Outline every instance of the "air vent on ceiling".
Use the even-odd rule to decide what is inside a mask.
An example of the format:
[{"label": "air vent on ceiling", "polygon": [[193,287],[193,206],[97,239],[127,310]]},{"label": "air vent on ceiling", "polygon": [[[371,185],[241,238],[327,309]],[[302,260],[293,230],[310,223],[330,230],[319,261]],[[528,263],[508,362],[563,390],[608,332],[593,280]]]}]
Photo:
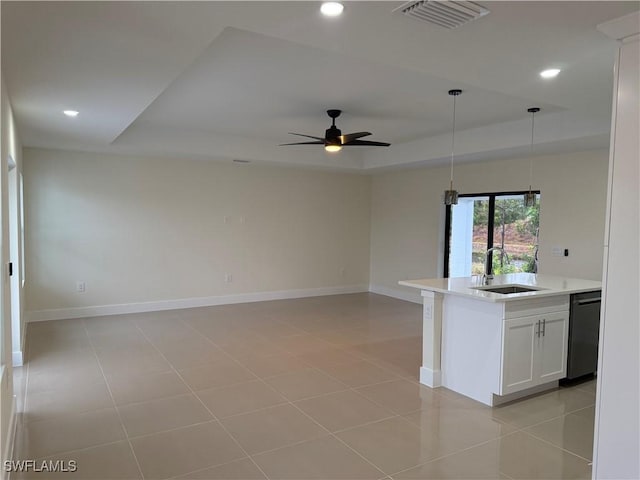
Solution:
[{"label": "air vent on ceiling", "polygon": [[434,24],[447,29],[453,29],[490,13],[488,9],[476,3],[468,1],[457,1],[451,0],[447,1],[435,0],[416,0],[405,3],[393,11],[399,11],[405,15],[416,19]]}]

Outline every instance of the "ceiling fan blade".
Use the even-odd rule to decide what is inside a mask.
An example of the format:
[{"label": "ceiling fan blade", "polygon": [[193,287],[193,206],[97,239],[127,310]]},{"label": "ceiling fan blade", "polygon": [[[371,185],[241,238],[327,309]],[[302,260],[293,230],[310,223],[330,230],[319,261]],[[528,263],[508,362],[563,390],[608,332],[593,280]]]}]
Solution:
[{"label": "ceiling fan blade", "polygon": [[343,146],[359,146],[357,145],[364,146],[383,146],[387,147],[391,145],[389,143],[373,141],[359,140],[355,140],[347,143],[344,143]]},{"label": "ceiling fan blade", "polygon": [[342,135],[339,137],[342,144],[345,144],[357,139],[367,136],[372,135],[370,132],[357,132],[355,133],[349,133],[351,134]]},{"label": "ceiling fan blade", "polygon": [[310,138],[317,140],[323,141],[323,143],[325,139],[321,137],[319,137],[303,134],[289,132],[289,134]]},{"label": "ceiling fan blade", "polygon": [[321,141],[305,142],[288,143],[284,144],[280,144],[279,146],[298,145],[316,145],[321,144],[319,145],[324,145],[324,140]]}]

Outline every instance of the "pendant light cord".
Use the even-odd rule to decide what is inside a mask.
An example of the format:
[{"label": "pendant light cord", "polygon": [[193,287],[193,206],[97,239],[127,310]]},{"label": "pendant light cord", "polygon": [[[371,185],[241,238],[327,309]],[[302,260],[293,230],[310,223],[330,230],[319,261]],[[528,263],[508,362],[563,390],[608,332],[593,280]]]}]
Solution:
[{"label": "pendant light cord", "polygon": [[533,176],[533,154],[534,134],[535,112],[535,111],[532,112],[531,131],[531,135],[530,156],[530,182],[529,191],[531,192]]},{"label": "pendant light cord", "polygon": [[527,110],[531,115],[531,132],[530,155],[530,180],[529,193],[531,194],[532,189],[533,177],[533,158],[534,136],[535,114],[541,110],[537,107],[532,107]]},{"label": "pendant light cord", "polygon": [[453,174],[454,156],[455,136],[456,114],[456,101],[457,93],[453,95],[453,117],[452,134],[451,147],[450,170],[450,190],[453,190]]}]

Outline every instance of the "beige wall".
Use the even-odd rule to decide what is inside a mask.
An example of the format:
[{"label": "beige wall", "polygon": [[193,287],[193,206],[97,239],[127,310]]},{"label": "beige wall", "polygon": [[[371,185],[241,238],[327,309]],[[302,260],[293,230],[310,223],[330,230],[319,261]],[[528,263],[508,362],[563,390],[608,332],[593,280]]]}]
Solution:
[{"label": "beige wall", "polygon": [[[67,309],[264,292],[368,285],[370,214],[370,180],[367,176],[329,173],[296,169],[182,160],[132,158],[36,149],[24,149],[27,280],[26,307],[29,312]],[[76,281],[86,281],[86,293],[76,293]],[[232,283],[225,283],[225,273],[232,274]]]},{"label": "beige wall", "polygon": [[[441,198],[449,178],[449,167],[438,167],[406,170],[375,175],[372,181],[371,284],[374,291],[397,295],[409,299],[420,300],[416,293],[397,285],[397,280],[442,276],[442,258],[444,219],[444,209]],[[534,157],[534,188],[541,190],[540,233],[540,273],[599,280],[601,276],[605,213],[608,155],[608,151],[589,151],[560,155]],[[461,193],[476,193],[524,190],[528,188],[528,158],[460,165],[455,167],[455,187]],[[569,248],[569,257],[552,257],[553,246]]]}]

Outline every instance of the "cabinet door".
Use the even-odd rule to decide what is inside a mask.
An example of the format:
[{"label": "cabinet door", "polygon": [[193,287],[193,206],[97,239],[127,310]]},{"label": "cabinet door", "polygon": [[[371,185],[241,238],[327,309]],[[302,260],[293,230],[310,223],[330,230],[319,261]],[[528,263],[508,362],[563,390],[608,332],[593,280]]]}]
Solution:
[{"label": "cabinet door", "polygon": [[567,353],[568,339],[568,312],[559,312],[540,316],[543,321],[540,333],[541,340],[539,354],[539,383],[544,383],[553,381],[562,378],[566,376]]},{"label": "cabinet door", "polygon": [[540,341],[538,334],[538,322],[541,316],[530,316],[506,320],[504,321],[501,382],[500,396],[538,385],[536,359]]}]

